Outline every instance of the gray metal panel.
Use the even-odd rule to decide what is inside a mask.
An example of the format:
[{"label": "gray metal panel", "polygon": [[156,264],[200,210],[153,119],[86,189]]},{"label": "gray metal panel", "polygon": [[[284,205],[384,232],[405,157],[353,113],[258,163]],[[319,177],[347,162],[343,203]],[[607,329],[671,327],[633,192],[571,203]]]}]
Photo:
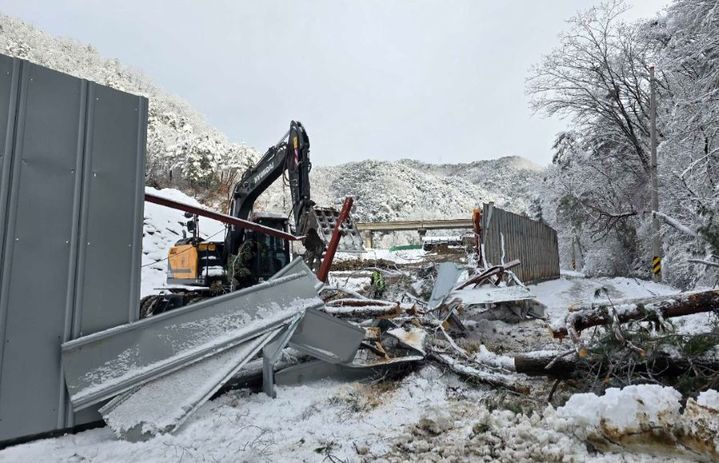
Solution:
[{"label": "gray metal panel", "polygon": [[145,440],[158,434],[173,432],[179,427],[203,404],[268,343],[285,328],[281,327],[267,332],[216,355],[207,358],[150,382],[116,398],[100,409],[107,424],[120,436],[131,441]]},{"label": "gray metal panel", "polygon": [[278,272],[271,276],[269,280],[274,280],[287,275],[301,274],[306,275],[313,280],[315,289],[318,290],[324,286],[324,283],[320,281],[312,271],[306,264],[303,259],[298,257],[294,259],[291,263],[279,270]]},{"label": "gray metal panel", "polygon": [[559,265],[558,244],[556,231],[546,224],[485,204],[482,216],[482,241],[485,247],[485,258],[491,264],[499,264],[501,259],[501,237],[504,236],[505,262],[518,258],[522,264],[513,272],[526,284],[538,282],[559,277]]},{"label": "gray metal panel", "polygon": [[133,323],[119,326],[62,344],[62,357],[66,382],[75,409],[81,409],[206,357],[227,349],[259,333],[273,329],[307,308],[318,307],[323,304],[315,292],[313,279],[304,274],[296,274],[259,284],[246,289],[210,299]]},{"label": "gray metal panel", "polygon": [[330,363],[347,363],[352,361],[365,335],[365,330],[352,324],[316,310],[306,309],[305,314],[290,340],[290,345],[298,350]]},{"label": "gray metal panel", "polygon": [[[3,262],[4,237],[5,233],[5,218],[6,208],[10,186],[10,177],[12,144],[15,125],[15,114],[19,81],[20,62],[0,54],[0,262]],[[2,356],[2,349],[0,345],[0,360]],[[3,323],[3,318],[0,318],[0,327]]]},{"label": "gray metal panel", "polygon": [[10,187],[12,159],[12,144],[14,135],[16,110],[18,92],[20,68],[20,62],[3,55],[0,55],[0,107],[0,375],[3,355],[5,322],[7,311],[7,305],[2,303],[2,297],[4,284],[3,275],[6,223],[6,213]]},{"label": "gray metal panel", "polygon": [[138,239],[138,232],[142,227],[142,202],[136,202],[139,192],[143,191],[144,175],[138,175],[138,169],[144,166],[144,147],[139,144],[145,139],[144,98],[132,95],[90,82],[88,94],[88,107],[83,174],[82,213],[78,262],[77,288],[73,334],[74,338],[132,321],[137,318],[130,316],[131,310],[138,311],[139,263],[141,243]]},{"label": "gray metal panel", "polygon": [[439,264],[437,272],[437,275],[430,298],[428,302],[428,309],[433,310],[442,304],[454,287],[462,271],[462,269],[452,262],[444,262]]},{"label": "gray metal panel", "polygon": [[68,302],[72,297],[72,268],[71,249],[79,200],[78,193],[79,172],[81,167],[81,137],[84,118],[84,81],[28,63],[23,63],[14,148],[12,176],[6,220],[6,235],[0,293],[0,312],[5,312],[3,361],[0,373],[0,440],[52,430],[64,424],[63,390],[59,360],[59,343],[66,336],[69,317],[67,311]]}]

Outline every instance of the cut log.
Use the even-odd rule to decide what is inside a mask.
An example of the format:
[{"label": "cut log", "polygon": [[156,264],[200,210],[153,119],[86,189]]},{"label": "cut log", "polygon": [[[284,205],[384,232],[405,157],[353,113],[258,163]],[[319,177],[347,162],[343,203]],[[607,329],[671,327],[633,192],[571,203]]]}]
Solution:
[{"label": "cut log", "polygon": [[571,375],[577,367],[577,355],[573,352],[569,355],[563,355],[567,352],[553,351],[539,351],[518,355],[514,357],[514,364],[516,372],[532,376],[547,376],[566,377]]},{"label": "cut log", "polygon": [[402,304],[395,302],[381,300],[363,299],[338,299],[327,303],[321,310],[336,317],[345,318],[361,318],[365,319],[374,318],[396,318],[404,313],[415,314],[416,312],[414,305],[410,304]]},{"label": "cut log", "polygon": [[573,332],[578,335],[581,331],[594,326],[607,325],[612,324],[612,309],[616,310],[619,323],[641,320],[645,321],[660,322],[664,319],[669,318],[719,310],[719,290],[684,293],[668,296],[644,299],[627,300],[582,307],[567,316],[565,326],[552,328],[552,337],[561,339]]}]

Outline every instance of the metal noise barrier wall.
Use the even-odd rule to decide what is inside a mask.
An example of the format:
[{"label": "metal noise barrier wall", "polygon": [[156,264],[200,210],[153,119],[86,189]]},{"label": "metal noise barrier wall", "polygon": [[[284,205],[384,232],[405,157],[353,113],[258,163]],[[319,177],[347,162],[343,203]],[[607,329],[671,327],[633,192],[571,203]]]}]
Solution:
[{"label": "metal noise barrier wall", "polygon": [[30,436],[43,434],[99,420],[96,409],[73,413],[69,403],[60,360],[60,347],[63,342],[136,319],[140,287],[145,149],[148,100],[0,54],[0,445]]},{"label": "metal noise barrier wall", "polygon": [[508,262],[514,259],[520,259],[521,265],[512,271],[526,284],[559,278],[560,274],[558,243],[557,233],[553,228],[541,222],[497,208],[490,204],[484,204],[483,208],[481,229],[485,252],[485,258],[490,265],[496,265],[501,263],[502,253],[502,236],[504,240],[504,262]]}]

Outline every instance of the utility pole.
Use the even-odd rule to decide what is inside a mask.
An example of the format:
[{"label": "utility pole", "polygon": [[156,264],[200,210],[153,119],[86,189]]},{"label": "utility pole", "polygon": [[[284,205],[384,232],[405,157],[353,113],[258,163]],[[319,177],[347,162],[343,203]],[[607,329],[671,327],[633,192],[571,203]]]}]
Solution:
[{"label": "utility pole", "polygon": [[651,194],[652,224],[652,250],[653,254],[652,263],[652,279],[657,282],[661,281],[661,270],[662,248],[659,221],[655,213],[659,209],[658,198],[657,150],[656,116],[657,108],[656,96],[655,67],[653,64],[649,66],[650,80],[650,150],[651,156],[650,160]]}]

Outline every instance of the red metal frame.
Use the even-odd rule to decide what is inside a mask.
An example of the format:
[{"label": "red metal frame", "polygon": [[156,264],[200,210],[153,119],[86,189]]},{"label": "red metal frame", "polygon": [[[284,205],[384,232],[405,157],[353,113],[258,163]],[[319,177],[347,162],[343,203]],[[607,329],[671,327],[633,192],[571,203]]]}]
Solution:
[{"label": "red metal frame", "polygon": [[323,260],[317,273],[318,280],[326,283],[329,272],[332,263],[341,237],[341,226],[346,221],[349,216],[350,211],[353,204],[353,197],[346,197],[335,226]]}]

